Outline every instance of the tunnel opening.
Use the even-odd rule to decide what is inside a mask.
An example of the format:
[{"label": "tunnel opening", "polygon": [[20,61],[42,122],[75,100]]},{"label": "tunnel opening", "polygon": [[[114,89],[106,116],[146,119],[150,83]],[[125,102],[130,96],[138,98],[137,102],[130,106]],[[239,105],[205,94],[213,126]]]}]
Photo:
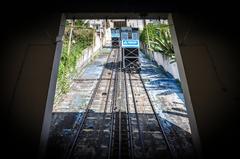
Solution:
[{"label": "tunnel opening", "polygon": [[[195,158],[195,152],[192,137],[191,124],[189,120],[193,114],[189,115],[189,111],[186,105],[190,106],[186,91],[187,84],[184,78],[184,70],[179,71],[177,62],[182,59],[175,55],[177,47],[176,41],[172,40],[172,25],[167,18],[136,19],[132,18],[119,19],[109,18],[103,19],[83,18],[84,14],[70,14],[63,18],[60,28],[61,34],[58,38],[64,37],[57,47],[56,52],[57,56],[55,68],[57,75],[53,81],[53,87],[51,95],[52,102],[48,112],[48,119],[45,117],[45,125],[49,125],[46,143],[45,144],[45,152],[46,158],[87,158],[91,157],[96,158],[155,158],[157,154],[165,158]],[[111,29],[124,27],[139,28],[139,45],[137,49],[131,47],[126,49],[122,47],[123,43],[120,39],[124,36],[120,34],[119,37],[112,37],[113,33]],[[136,63],[139,70],[133,73],[130,69],[135,67]],[[133,39],[134,35],[128,32],[127,39]],[[71,69],[67,60],[74,63]],[[129,71],[123,70],[124,66],[129,66]],[[80,39],[88,42],[79,42],[75,39]],[[66,73],[62,69],[66,69],[70,72]],[[84,34],[86,34],[82,37],[77,37]]]}]

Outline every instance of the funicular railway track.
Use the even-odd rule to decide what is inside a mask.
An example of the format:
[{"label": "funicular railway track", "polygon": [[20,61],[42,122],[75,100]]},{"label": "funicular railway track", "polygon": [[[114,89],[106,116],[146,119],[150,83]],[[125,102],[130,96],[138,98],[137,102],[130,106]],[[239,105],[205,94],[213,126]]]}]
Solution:
[{"label": "funicular railway track", "polygon": [[119,48],[114,48],[108,58],[107,63],[104,68],[87,107],[84,115],[79,125],[77,132],[69,146],[65,154],[65,159],[89,158],[108,159],[126,159],[159,158],[165,158],[163,159],[173,158],[168,142],[147,91],[145,87],[143,79],[139,73],[135,73],[133,74],[126,71],[123,71],[122,66],[120,50]]},{"label": "funicular railway track", "polygon": [[64,159],[85,158],[107,158],[110,147],[109,147],[108,143],[110,139],[111,131],[110,129],[113,106],[109,98],[114,96],[113,91],[114,86],[113,85],[113,81],[117,79],[115,75],[116,73],[116,62],[118,54],[118,50],[113,49],[107,60],[107,63],[104,68],[101,74],[98,82],[94,90],[91,98],[87,106],[83,117],[79,125],[77,132],[73,138],[66,151]]},{"label": "funicular railway track", "polygon": [[132,144],[131,147],[131,154],[132,158],[171,158],[175,158],[174,157],[167,139],[157,115],[144,84],[144,82],[140,74],[132,74],[128,72],[124,72],[125,88],[126,98],[128,111],[128,115],[130,126],[130,133],[129,137]]}]

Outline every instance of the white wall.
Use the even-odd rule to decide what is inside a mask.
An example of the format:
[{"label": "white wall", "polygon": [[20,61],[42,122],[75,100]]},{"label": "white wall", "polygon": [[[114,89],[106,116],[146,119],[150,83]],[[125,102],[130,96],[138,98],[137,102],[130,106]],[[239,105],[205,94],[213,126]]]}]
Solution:
[{"label": "white wall", "polygon": [[139,20],[135,19],[136,20],[127,20],[127,26],[130,27],[136,27],[140,29],[138,30],[143,30],[144,24],[143,20]]},{"label": "white wall", "polygon": [[82,55],[78,61],[77,66],[75,67],[80,68],[81,68],[87,65],[91,60],[98,52],[97,51],[101,48],[102,44],[102,42],[99,36],[98,37],[96,33],[95,36],[95,45],[93,47],[91,46],[83,50]]},{"label": "white wall", "polygon": [[111,41],[111,28],[110,27],[106,29],[106,36],[105,34],[106,41]]},{"label": "white wall", "polygon": [[169,57],[165,56],[160,53],[156,52],[154,52],[153,55],[154,60],[159,64],[157,65],[162,65],[164,69],[168,72],[172,74],[175,79],[179,79],[180,80],[178,69],[177,64],[176,62],[172,63],[170,63],[171,61]]}]

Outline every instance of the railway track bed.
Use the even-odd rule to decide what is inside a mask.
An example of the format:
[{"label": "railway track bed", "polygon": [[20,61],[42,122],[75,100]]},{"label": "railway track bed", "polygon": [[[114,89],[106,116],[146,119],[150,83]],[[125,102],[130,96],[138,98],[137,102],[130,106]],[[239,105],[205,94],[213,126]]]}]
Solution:
[{"label": "railway track bed", "polygon": [[[105,159],[122,158],[137,159],[152,159],[157,157],[166,159],[173,158],[177,158],[177,150],[172,146],[173,142],[169,140],[169,130],[165,128],[159,116],[151,96],[149,93],[145,84],[149,80],[143,79],[141,73],[131,73],[123,71],[122,66],[120,49],[115,47],[109,55],[100,77],[96,78],[86,78],[75,80],[79,85],[78,90],[85,90],[80,87],[86,88],[86,94],[88,91],[86,84],[93,81],[97,81],[91,96],[87,97],[88,101],[82,111],[75,112],[75,122],[69,129],[68,133],[70,133],[67,142],[65,141],[62,151],[63,153],[57,158],[62,159],[92,158]],[[67,119],[61,118],[62,122]],[[81,95],[85,95],[83,91]]]}]

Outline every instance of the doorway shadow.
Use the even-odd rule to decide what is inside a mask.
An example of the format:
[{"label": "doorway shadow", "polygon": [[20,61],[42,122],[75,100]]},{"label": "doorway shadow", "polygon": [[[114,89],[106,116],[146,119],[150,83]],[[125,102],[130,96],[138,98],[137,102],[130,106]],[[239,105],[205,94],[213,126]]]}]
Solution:
[{"label": "doorway shadow", "polygon": [[[80,112],[54,112],[52,114],[51,131],[50,131],[46,154],[46,159],[51,159],[55,158],[59,159],[63,159],[65,154],[68,150],[69,146],[76,134],[77,130],[80,126],[79,124],[83,119],[84,112],[78,113]],[[158,117],[162,125],[168,141],[174,151],[177,155],[177,158],[182,159],[191,159],[195,157],[195,155],[192,143],[191,134],[178,126],[165,119]],[[78,139],[80,140],[84,140],[84,143],[92,148],[96,148],[96,144],[91,144],[92,140],[90,140],[90,136],[94,137],[94,134],[90,135],[90,131],[88,137]],[[89,115],[92,119],[97,118],[102,118],[105,113],[99,112],[90,111]],[[93,121],[88,121],[88,128],[91,129],[95,127],[96,121],[101,128],[101,120],[95,120]],[[159,156],[161,159],[161,154],[157,151],[155,151],[148,146],[148,150],[156,156],[154,157]],[[106,133],[105,136],[98,136],[100,137],[95,139],[98,140],[102,138],[101,142],[108,143],[108,139]],[[154,116],[154,114],[149,114],[139,113],[138,116]],[[155,141],[151,139],[150,145],[154,145]],[[136,113],[130,113],[129,116],[134,116]],[[79,151],[84,155],[85,151]],[[160,128],[151,128],[154,130],[159,129]],[[88,156],[84,156],[88,158],[92,155]],[[100,156],[97,158],[105,158]],[[107,116],[111,116],[108,113]],[[174,114],[177,115],[182,115],[180,114]],[[106,125],[109,126],[112,124],[108,124],[110,125]]]}]

